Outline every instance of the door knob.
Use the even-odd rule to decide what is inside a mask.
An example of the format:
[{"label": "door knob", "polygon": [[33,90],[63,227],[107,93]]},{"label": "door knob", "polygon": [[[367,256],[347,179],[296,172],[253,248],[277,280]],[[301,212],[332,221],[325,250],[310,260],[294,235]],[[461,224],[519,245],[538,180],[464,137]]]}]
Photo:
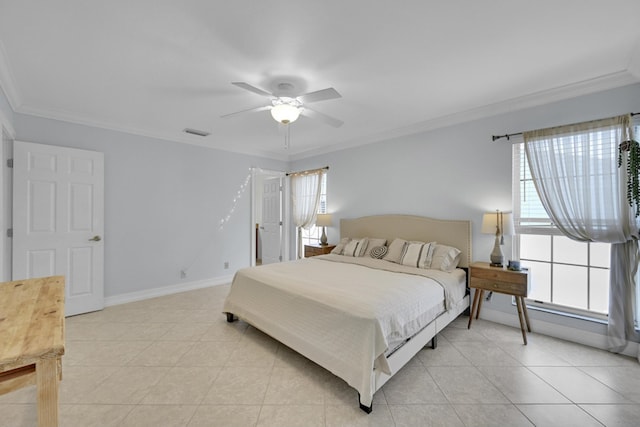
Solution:
[{"label": "door knob", "polygon": [[97,235],[95,236],[94,237],[89,239],[89,241],[94,241],[96,242],[101,241],[101,237]]}]

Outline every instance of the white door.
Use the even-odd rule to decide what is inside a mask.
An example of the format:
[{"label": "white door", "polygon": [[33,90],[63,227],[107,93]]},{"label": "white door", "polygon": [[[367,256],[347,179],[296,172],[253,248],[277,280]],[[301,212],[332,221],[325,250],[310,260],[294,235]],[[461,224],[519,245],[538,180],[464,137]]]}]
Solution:
[{"label": "white door", "polygon": [[56,275],[65,275],[65,316],[73,315],[102,309],[104,305],[103,273],[104,253],[103,233],[104,229],[104,153],[46,145],[14,141],[13,220],[13,280]]},{"label": "white door", "polygon": [[268,264],[282,261],[281,252],[282,235],[281,231],[282,227],[281,216],[282,201],[281,196],[281,178],[272,178],[263,181],[263,195],[262,224],[261,228],[262,236],[262,264]]}]

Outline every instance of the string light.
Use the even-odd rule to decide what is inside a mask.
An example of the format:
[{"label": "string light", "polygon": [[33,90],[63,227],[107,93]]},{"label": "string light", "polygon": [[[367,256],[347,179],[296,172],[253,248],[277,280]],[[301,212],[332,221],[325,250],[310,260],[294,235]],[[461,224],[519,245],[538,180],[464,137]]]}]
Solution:
[{"label": "string light", "polygon": [[235,211],[238,202],[244,193],[249,184],[251,177],[251,173],[249,173],[242,184],[240,185],[239,189],[236,193],[235,197],[232,200],[232,205],[229,211],[226,216],[222,219],[220,221],[218,229],[222,231],[226,223],[228,223]]},{"label": "string light", "polygon": [[[230,220],[232,216],[235,211],[237,203],[244,193],[250,181],[251,177],[251,169],[244,181],[240,186],[233,200],[232,206],[227,215],[219,221],[218,231],[222,231],[226,223]],[[207,243],[198,251],[193,259],[186,267],[182,269],[182,272],[186,273],[196,262],[201,256],[205,249],[209,246],[215,241],[214,237],[215,231],[212,231],[211,235],[206,239]]]}]

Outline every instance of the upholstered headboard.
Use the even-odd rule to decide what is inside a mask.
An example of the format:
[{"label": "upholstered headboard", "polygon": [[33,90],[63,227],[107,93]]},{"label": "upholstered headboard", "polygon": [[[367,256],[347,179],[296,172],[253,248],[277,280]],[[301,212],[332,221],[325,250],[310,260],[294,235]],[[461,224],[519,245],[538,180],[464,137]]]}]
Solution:
[{"label": "upholstered headboard", "polygon": [[471,233],[471,221],[463,220],[444,220],[425,217],[406,215],[377,215],[351,219],[341,219],[340,224],[341,237],[362,238],[360,237],[386,238],[389,245],[394,238],[418,241],[429,242],[433,241],[458,248],[461,252],[459,267],[469,267],[472,258]]}]

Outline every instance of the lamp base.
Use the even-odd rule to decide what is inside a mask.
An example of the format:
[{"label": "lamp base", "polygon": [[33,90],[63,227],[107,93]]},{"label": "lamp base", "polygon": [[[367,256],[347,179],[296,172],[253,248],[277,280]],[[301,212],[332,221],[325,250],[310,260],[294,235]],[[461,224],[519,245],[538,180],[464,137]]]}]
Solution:
[{"label": "lamp base", "polygon": [[326,232],[326,227],[323,227],[322,233],[320,241],[320,246],[327,246],[328,244],[328,242]]},{"label": "lamp base", "polygon": [[500,238],[496,234],[494,247],[492,252],[490,256],[490,262],[491,260],[490,267],[503,267],[504,257],[500,245]]}]

